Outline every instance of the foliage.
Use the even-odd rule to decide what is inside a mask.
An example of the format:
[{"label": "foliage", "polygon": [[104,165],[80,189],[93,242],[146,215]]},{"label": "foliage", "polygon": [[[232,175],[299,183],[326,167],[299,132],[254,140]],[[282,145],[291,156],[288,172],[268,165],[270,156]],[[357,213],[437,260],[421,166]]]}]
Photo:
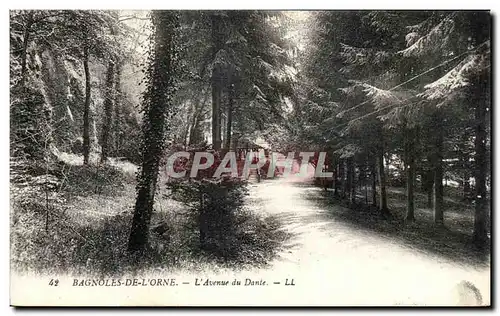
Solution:
[{"label": "foliage", "polygon": [[221,178],[213,178],[214,173],[221,164],[221,160],[217,153],[212,167],[201,171],[193,178],[189,177],[192,166],[192,159],[176,165],[177,171],[186,170],[187,177],[180,178],[168,178],[167,186],[170,192],[168,196],[188,206],[190,211],[189,215],[198,231],[199,235],[199,247],[227,259],[238,256],[238,230],[242,229],[239,222],[243,214],[244,198],[246,194],[246,184],[239,178],[234,178],[227,174],[223,174]]},{"label": "foliage", "polygon": [[476,126],[478,121],[472,119],[474,111],[483,106],[485,100],[475,102],[471,96],[488,95],[489,81],[478,78],[488,78],[490,69],[489,17],[487,12],[437,11],[405,12],[389,11],[350,11],[346,12],[317,12],[312,14],[306,24],[312,29],[308,39],[308,48],[303,54],[299,76],[304,87],[300,93],[302,104],[297,110],[297,116],[306,133],[300,135],[303,140],[328,148],[332,147],[342,160],[353,156],[359,165],[367,164],[363,159],[374,155],[397,156],[404,162],[405,170],[417,170],[417,177],[414,173],[400,174],[407,184],[408,211],[412,214],[413,200],[413,183],[432,175],[438,202],[435,209],[438,222],[442,197],[439,192],[444,174],[459,179],[465,191],[472,175],[466,166],[478,169],[479,165],[470,163],[479,159],[472,148],[472,139],[479,136]]},{"label": "foliage", "polygon": [[[105,84],[105,65],[109,59],[125,61],[126,66],[137,62],[138,54],[134,50],[133,33],[136,31],[118,20],[120,13],[116,11],[76,10],[15,10],[10,13],[11,67],[11,87],[23,85],[42,93],[47,109],[52,113],[48,123],[52,128],[51,141],[59,150],[70,151],[82,136],[82,132],[85,95],[83,69],[81,65],[83,56],[82,43],[87,43],[90,51],[90,67],[92,91],[91,110],[92,149],[98,152],[100,136],[98,130],[102,123],[100,112],[104,110],[101,106],[107,88]],[[137,119],[129,120],[127,115],[137,116],[137,111],[129,100],[131,95],[122,95],[123,102],[119,105],[124,113],[123,118],[111,134],[116,134],[130,132],[138,127]],[[138,82],[139,73],[125,80]],[[135,156],[123,151],[122,156]],[[14,96],[16,90],[10,90]],[[26,65],[24,73],[22,64]]]},{"label": "foliage", "polygon": [[[194,145],[200,144],[200,139],[189,140],[190,130],[205,132],[211,128],[202,122],[210,117],[209,100],[212,71],[217,67],[222,74],[220,81],[223,94],[221,112],[223,121],[227,123],[227,115],[229,99],[229,90],[233,89],[233,134],[239,137],[249,136],[255,129],[264,130],[268,126],[276,122],[283,122],[287,108],[285,97],[292,98],[294,79],[292,67],[293,63],[289,54],[290,42],[282,37],[286,18],[277,12],[255,11],[192,11],[181,14],[180,47],[180,57],[182,66],[181,81],[176,99],[187,115],[176,118],[180,123],[174,131],[172,141],[179,143],[190,143]],[[212,18],[220,19],[222,27],[217,34],[220,38],[218,46],[211,40]]]},{"label": "foliage", "polygon": [[48,149],[51,139],[51,133],[52,129],[51,122],[51,114],[50,109],[45,102],[42,94],[36,90],[28,88],[19,87],[11,90],[11,102],[10,106],[11,112],[11,156],[26,158],[33,160],[42,159],[48,154]]}]

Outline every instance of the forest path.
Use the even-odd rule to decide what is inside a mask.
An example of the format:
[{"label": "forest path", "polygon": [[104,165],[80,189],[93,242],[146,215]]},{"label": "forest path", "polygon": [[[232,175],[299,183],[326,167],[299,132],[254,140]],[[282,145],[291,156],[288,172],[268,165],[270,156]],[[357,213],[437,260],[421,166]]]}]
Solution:
[{"label": "forest path", "polygon": [[480,291],[483,298],[483,304],[489,304],[490,300],[489,267],[460,263],[419,249],[390,236],[378,233],[368,227],[360,227],[357,222],[342,215],[355,211],[337,205],[322,203],[322,189],[311,185],[311,179],[290,177],[266,180],[250,185],[249,205],[256,211],[279,218],[287,231],[293,235],[289,243],[278,259],[273,261],[268,272],[274,277],[281,276],[294,279],[295,287],[286,287],[288,294],[288,301],[298,305],[332,304],[345,305],[456,305],[458,299],[456,285],[463,280],[472,282]]}]

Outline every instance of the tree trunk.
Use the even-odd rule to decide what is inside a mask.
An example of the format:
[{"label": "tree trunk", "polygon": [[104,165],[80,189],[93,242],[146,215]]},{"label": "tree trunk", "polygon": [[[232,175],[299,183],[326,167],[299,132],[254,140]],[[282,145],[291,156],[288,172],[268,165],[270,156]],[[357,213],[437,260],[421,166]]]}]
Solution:
[{"label": "tree trunk", "polygon": [[228,152],[230,149],[231,140],[232,134],[232,117],[233,113],[234,93],[234,86],[232,83],[229,88],[228,103],[227,116],[227,120],[226,125],[227,123],[226,132],[225,147]]},{"label": "tree trunk", "polygon": [[427,194],[427,208],[433,209],[433,194],[434,174],[433,170],[434,160],[434,155],[430,155],[427,159],[427,164],[430,164],[430,168],[428,170],[427,165],[421,172],[421,190]]},{"label": "tree trunk", "polygon": [[[466,182],[466,178],[465,174],[463,175],[459,181],[459,187],[462,191],[462,198],[465,198],[464,192],[465,193]],[[465,169],[465,164],[466,166],[465,159],[463,153],[461,154],[459,154],[459,162],[460,168]]]},{"label": "tree trunk", "polygon": [[333,179],[334,192],[334,196],[336,196],[337,197],[339,193],[338,187],[340,176],[340,168],[341,163],[339,158],[335,166],[336,168],[335,173]]},{"label": "tree trunk", "polygon": [[143,130],[142,164],[138,179],[136,203],[128,246],[128,251],[139,252],[144,251],[148,245],[149,227],[152,214],[160,160],[163,152],[166,123],[165,116],[171,106],[171,96],[173,92],[174,54],[174,35],[177,24],[177,13],[170,11],[155,11],[152,15],[152,21],[155,28],[153,39],[154,49],[148,71],[150,85],[146,94],[144,109]]},{"label": "tree trunk", "polygon": [[350,180],[348,180],[349,184],[350,192],[349,194],[350,198],[350,202],[351,204],[355,204],[356,200],[356,185],[357,183],[356,178],[355,165],[354,158],[351,158],[347,161],[349,162],[348,171],[348,175],[350,175]]},{"label": "tree trunk", "polygon": [[337,171],[336,164],[334,159],[332,156],[332,158],[328,165],[328,171],[332,172],[333,173],[331,187],[332,191],[334,191],[336,186],[335,181],[336,183]]},{"label": "tree trunk", "polygon": [[239,140],[236,134],[236,137],[232,137],[232,149],[236,154],[238,160],[239,158],[239,153],[237,147],[238,149],[238,144]]},{"label": "tree trunk", "polygon": [[186,111],[185,123],[186,121],[187,123],[182,134],[182,142],[185,150],[187,149],[188,143],[188,139],[190,132],[191,124],[190,126],[189,122],[195,114],[195,105],[190,103],[190,109]]},{"label": "tree trunk", "polygon": [[87,44],[85,44],[84,49],[83,63],[85,75],[85,100],[83,118],[83,149],[84,165],[89,165],[90,145],[90,111],[91,91],[91,87],[89,65],[89,48]]},{"label": "tree trunk", "polygon": [[221,123],[220,112],[221,94],[221,90],[218,83],[216,81],[217,74],[220,70],[214,70],[214,75],[212,81],[212,138],[213,148],[218,151],[221,147]]},{"label": "tree trunk", "polygon": [[433,196],[432,189],[431,189],[427,191],[427,207],[429,208],[433,208]]},{"label": "tree trunk", "polygon": [[[212,86],[212,141],[214,150],[221,150],[221,114],[222,88],[223,83],[222,80],[222,70],[219,63],[215,63],[212,72],[211,84]],[[212,41],[214,49],[214,59],[223,46],[223,24],[222,18],[218,15],[212,14],[211,18],[212,22]]]},{"label": "tree trunk", "polygon": [[188,145],[192,145],[201,140],[197,139],[195,143],[195,136],[198,130],[198,126],[199,122],[201,119],[203,107],[206,103],[209,94],[204,92],[206,90],[202,90],[201,94],[205,94],[202,103],[198,102],[198,104],[195,104],[195,112],[193,115],[190,126],[189,135]]},{"label": "tree trunk", "polygon": [[106,87],[104,105],[104,119],[102,129],[101,155],[101,162],[105,163],[108,157],[109,147],[109,140],[110,130],[112,126],[114,91],[113,87],[114,83],[114,75],[115,65],[113,61],[110,61],[108,65],[106,81]]},{"label": "tree trunk", "polygon": [[187,145],[190,146],[194,144],[194,138],[198,125],[198,117],[196,116],[194,116],[191,122],[188,139]]},{"label": "tree trunk", "polygon": [[352,177],[350,165],[350,158],[347,158],[344,163],[344,168],[346,175],[344,183],[344,197],[346,197],[349,201],[350,199],[351,188],[352,182]]},{"label": "tree trunk", "polygon": [[469,198],[470,190],[470,182],[467,174],[465,175],[464,176],[464,182],[463,187],[463,191],[462,196],[463,194],[463,199],[466,200]]},{"label": "tree trunk", "polygon": [[439,226],[442,226],[444,223],[443,200],[443,134],[442,128],[438,127],[440,123],[438,119],[436,123],[437,132],[436,130],[435,146],[434,169],[434,182],[433,191],[434,199],[433,203],[434,223]]},{"label": "tree trunk", "polygon": [[122,67],[121,62],[117,62],[116,67],[115,75],[114,92],[115,90],[114,97],[115,95],[114,102],[114,108],[113,131],[113,141],[114,147],[113,149],[115,157],[116,155],[117,157],[123,143],[123,134],[120,130],[121,126],[120,125],[120,110],[122,97],[121,94],[121,79]]},{"label": "tree trunk", "polygon": [[407,197],[407,207],[405,219],[406,222],[413,222],[415,219],[414,194],[415,172],[415,145],[414,130],[406,130],[406,147],[405,145],[406,152],[406,167],[407,185],[406,189]]},{"label": "tree trunk", "polygon": [[24,28],[23,41],[23,45],[21,53],[21,75],[20,82],[21,86],[24,85],[27,71],[27,52],[29,44],[31,32],[31,28],[33,23],[33,14],[34,14],[31,10],[28,14],[27,20],[26,24]]},{"label": "tree trunk", "polygon": [[485,85],[489,85],[489,80],[483,78],[482,83],[477,83],[477,87],[474,91],[476,101],[475,118],[476,125],[475,130],[475,204],[474,231],[473,240],[476,245],[482,247],[486,245],[488,238],[488,227],[487,229],[488,215],[487,190],[486,186],[487,170],[487,152],[486,148],[487,136],[486,123],[489,104],[489,89]]},{"label": "tree trunk", "polygon": [[343,200],[345,197],[346,193],[345,188],[346,184],[345,177],[345,159],[343,159],[339,161],[339,177],[340,181],[339,184],[341,189],[340,196]]},{"label": "tree trunk", "polygon": [[386,182],[384,163],[384,152],[383,147],[380,147],[377,159],[378,171],[378,176],[380,188],[380,201],[379,210],[383,213],[387,213],[388,211],[387,203]]},{"label": "tree trunk", "polygon": [[368,176],[369,168],[369,163],[367,159],[363,167],[363,171],[362,184],[364,186],[365,196],[365,204],[367,205],[369,204],[369,200],[368,195],[369,197],[368,190],[369,180]]},{"label": "tree trunk", "polygon": [[376,179],[376,158],[373,162],[372,160],[371,171],[371,178],[372,200],[372,206],[377,207],[377,198]]},{"label": "tree trunk", "polygon": [[202,88],[198,94],[196,99],[193,105],[192,114],[189,120],[186,136],[186,146],[189,146],[195,143],[193,141],[197,130],[198,124],[201,118],[200,117],[203,113],[202,111],[204,106],[206,103],[209,94]]}]

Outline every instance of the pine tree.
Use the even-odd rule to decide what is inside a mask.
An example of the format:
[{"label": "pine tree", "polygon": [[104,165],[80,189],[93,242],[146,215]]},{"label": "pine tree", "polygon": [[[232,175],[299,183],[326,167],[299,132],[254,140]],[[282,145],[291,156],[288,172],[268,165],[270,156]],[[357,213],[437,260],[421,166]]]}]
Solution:
[{"label": "pine tree", "polygon": [[[436,34],[443,36],[441,49],[453,53],[446,56],[455,56],[448,59],[452,67],[447,67],[446,72],[442,73],[433,82],[426,84],[424,92],[420,95],[432,106],[445,109],[449,115],[451,110],[456,112],[457,105],[464,107],[465,111],[472,108],[475,114],[475,171],[476,184],[475,205],[476,209],[474,239],[479,245],[483,245],[487,239],[487,205],[484,201],[487,194],[485,185],[486,177],[485,171],[487,131],[485,127],[487,120],[486,112],[489,107],[490,79],[490,60],[489,27],[491,18],[487,12],[452,12],[447,15],[415,44],[407,49],[408,53],[422,55],[430,50],[431,45],[435,46]],[[443,219],[438,209],[442,203],[442,198],[438,192],[435,196],[435,211],[437,220]],[[442,172],[439,168],[434,185],[438,187],[442,186]],[[439,167],[443,160],[438,158]],[[438,186],[437,181],[441,181]]]}]

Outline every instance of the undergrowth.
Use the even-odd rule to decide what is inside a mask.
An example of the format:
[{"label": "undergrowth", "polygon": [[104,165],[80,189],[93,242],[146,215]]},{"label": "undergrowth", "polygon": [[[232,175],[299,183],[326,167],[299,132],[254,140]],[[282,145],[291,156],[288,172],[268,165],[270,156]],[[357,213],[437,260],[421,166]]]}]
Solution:
[{"label": "undergrowth", "polygon": [[[42,169],[31,169],[31,175],[22,177],[24,182],[11,181],[11,265],[17,271],[35,271],[39,273],[61,273],[109,276],[152,270],[201,270],[217,268],[242,269],[264,265],[277,255],[288,235],[281,228],[279,221],[270,217],[261,217],[243,208],[235,213],[235,221],[230,238],[233,249],[231,256],[222,256],[217,252],[207,250],[200,246],[199,231],[188,208],[159,195],[152,221],[150,235],[150,246],[140,259],[132,257],[126,252],[133,212],[133,202],[135,198],[134,177],[112,166],[87,166],[59,163],[51,168],[49,175],[37,175]],[[106,212],[97,208],[91,212],[88,205],[106,205]],[[42,181],[38,177],[48,178]],[[101,211],[100,216],[94,215]]]}]

